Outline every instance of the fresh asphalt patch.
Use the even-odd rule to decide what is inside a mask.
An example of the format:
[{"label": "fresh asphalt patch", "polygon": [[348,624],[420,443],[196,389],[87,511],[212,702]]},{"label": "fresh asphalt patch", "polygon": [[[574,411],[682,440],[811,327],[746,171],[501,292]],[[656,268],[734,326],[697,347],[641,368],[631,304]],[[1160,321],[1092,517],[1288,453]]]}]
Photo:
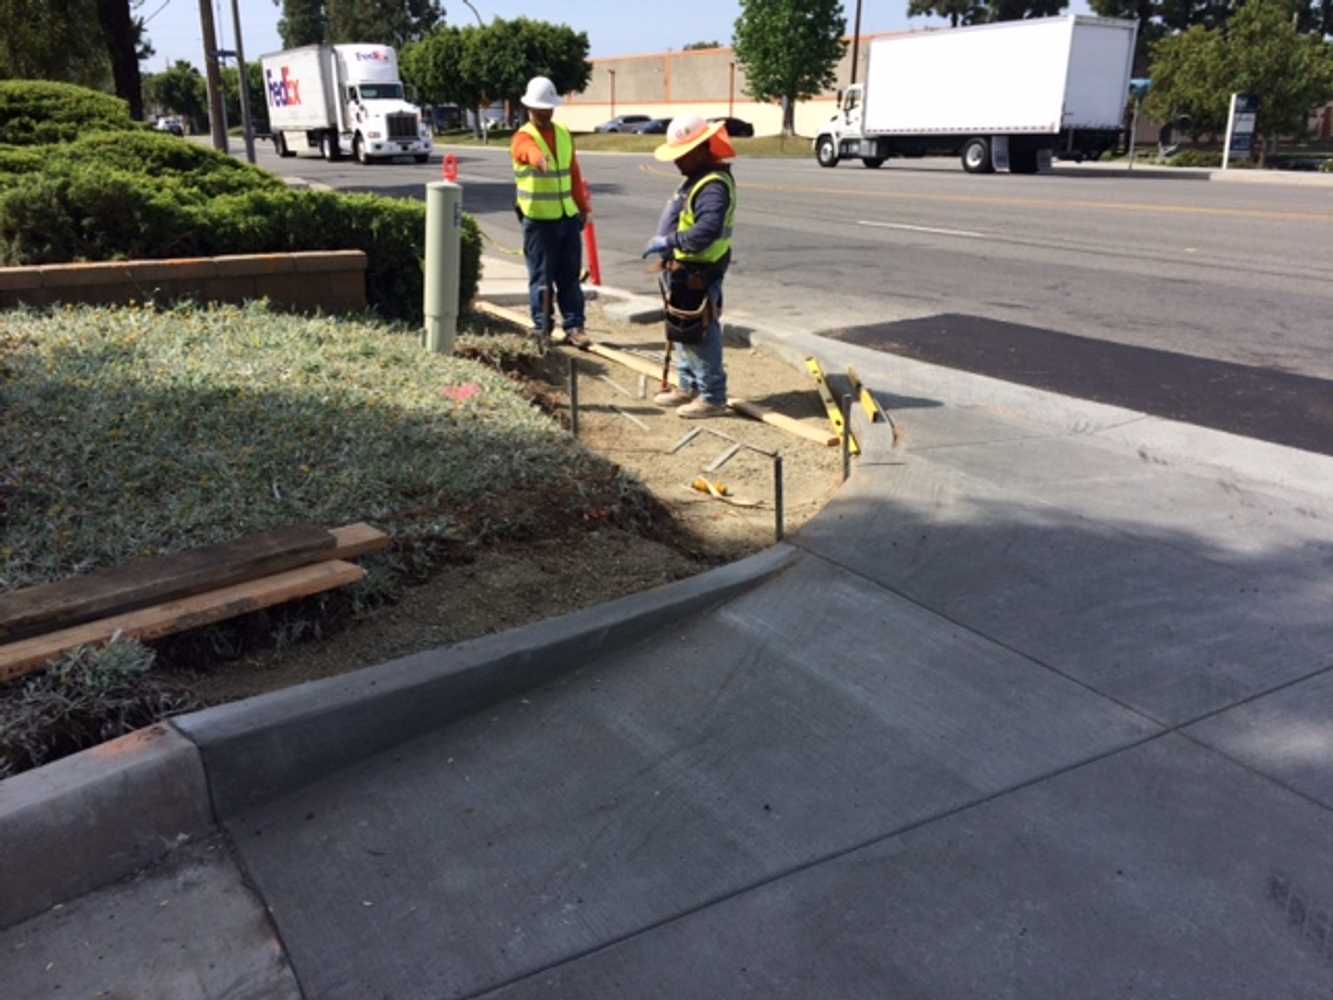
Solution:
[{"label": "fresh asphalt patch", "polygon": [[1333,455],[1333,381],[1067,334],[1053,330],[962,314],[943,314],[920,318],[825,331],[822,336],[930,363],[1318,453]]}]

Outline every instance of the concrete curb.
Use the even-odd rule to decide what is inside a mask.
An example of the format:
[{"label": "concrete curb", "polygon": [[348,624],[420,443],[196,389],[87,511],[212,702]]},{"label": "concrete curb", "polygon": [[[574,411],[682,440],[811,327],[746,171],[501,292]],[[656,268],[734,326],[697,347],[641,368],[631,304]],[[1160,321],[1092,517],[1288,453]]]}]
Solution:
[{"label": "concrete curb", "polygon": [[595,656],[604,655],[688,616],[723,602],[781,572],[796,556],[792,547],[780,545],[749,558],[666,586],[515,630],[408,657],[379,666],[179,717],[172,722],[201,751],[216,817],[221,822],[288,791],[577,668]]},{"label": "concrete curb", "polygon": [[62,902],[116,881],[161,858],[181,841],[201,835],[213,826],[206,780],[198,749],[167,725],[155,725],[0,782],[0,856],[3,860],[3,879],[0,883],[0,928],[14,925]]},{"label": "concrete curb", "polygon": [[668,585],[553,619],[328,679],[174,718],[0,782],[0,929],[17,924],[61,903],[116,881],[156,861],[185,840],[199,837],[244,810],[573,670],[595,656],[607,654],[749,590],[784,570],[798,555],[785,543],[743,560]]}]

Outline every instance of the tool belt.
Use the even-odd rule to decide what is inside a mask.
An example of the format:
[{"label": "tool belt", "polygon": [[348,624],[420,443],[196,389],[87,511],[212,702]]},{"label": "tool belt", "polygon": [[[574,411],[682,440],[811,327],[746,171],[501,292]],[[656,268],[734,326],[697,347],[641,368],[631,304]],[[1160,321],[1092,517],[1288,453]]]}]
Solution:
[{"label": "tool belt", "polygon": [[726,263],[710,264],[697,264],[679,261],[668,261],[659,275],[659,285],[663,299],[667,341],[689,345],[698,344],[703,340],[716,315],[710,288],[725,275]]}]

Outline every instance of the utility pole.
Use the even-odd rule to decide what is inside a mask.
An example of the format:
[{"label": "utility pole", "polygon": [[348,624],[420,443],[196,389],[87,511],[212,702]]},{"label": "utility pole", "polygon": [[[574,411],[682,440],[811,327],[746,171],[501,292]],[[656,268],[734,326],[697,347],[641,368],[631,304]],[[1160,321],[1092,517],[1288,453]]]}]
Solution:
[{"label": "utility pole", "polygon": [[199,0],[201,23],[205,56],[205,69],[210,112],[210,121],[212,142],[215,149],[222,152],[229,152],[229,147],[224,115],[223,97],[218,62],[216,33],[211,0]]},{"label": "utility pole", "polygon": [[232,8],[234,27],[236,60],[238,69],[238,85],[244,137],[247,161],[252,165],[256,163],[254,131],[249,98],[247,65],[244,56],[239,8],[239,0],[232,0]]},{"label": "utility pole", "polygon": [[862,0],[857,0],[855,16],[850,85],[857,83],[859,47],[862,13]]}]

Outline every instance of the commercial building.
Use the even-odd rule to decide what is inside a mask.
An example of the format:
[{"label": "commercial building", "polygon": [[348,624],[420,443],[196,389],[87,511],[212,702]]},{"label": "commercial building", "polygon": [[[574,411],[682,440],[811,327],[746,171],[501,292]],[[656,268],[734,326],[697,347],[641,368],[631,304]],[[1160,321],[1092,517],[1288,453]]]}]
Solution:
[{"label": "commercial building", "polygon": [[[696,111],[707,117],[724,116],[740,118],[754,125],[756,135],[773,135],[781,132],[782,110],[778,103],[757,103],[748,93],[745,73],[731,47],[615,57],[593,60],[593,73],[585,91],[570,96],[555,117],[573,131],[591,131],[593,127],[618,115],[643,114],[656,118],[669,118],[686,111]],[[836,87],[823,95],[796,104],[795,125],[798,135],[813,136],[819,125],[835,112],[837,91],[851,83],[852,50],[850,44],[838,67]],[[868,41],[891,33],[861,36],[858,77],[863,78]]]}]

